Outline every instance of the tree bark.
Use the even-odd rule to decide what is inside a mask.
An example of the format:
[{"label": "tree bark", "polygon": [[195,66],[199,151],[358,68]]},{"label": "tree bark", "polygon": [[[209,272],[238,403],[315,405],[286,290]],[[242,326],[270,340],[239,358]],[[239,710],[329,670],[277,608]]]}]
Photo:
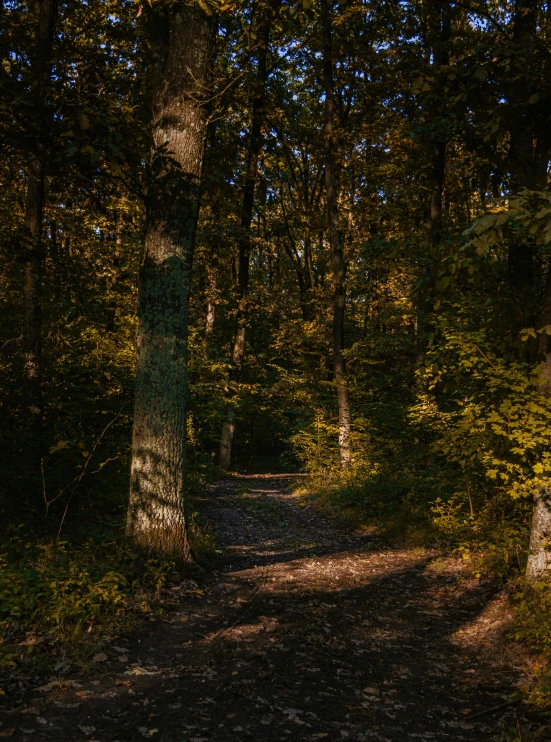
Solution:
[{"label": "tree bark", "polygon": [[345,279],[346,269],[343,248],[343,239],[339,229],[339,215],[336,184],[334,156],[334,95],[331,18],[328,0],[321,0],[322,40],[323,72],[325,100],[324,144],[325,180],[334,292],[333,311],[333,356],[334,372],[337,392],[339,427],[339,444],[341,465],[344,469],[350,466],[352,458],[352,451],[350,435],[350,406],[344,354],[344,328],[346,295],[345,290]]},{"label": "tree bark", "polygon": [[[48,126],[45,119],[37,135],[35,145],[29,161],[23,234],[24,294],[23,343],[24,357],[24,367],[23,374],[26,391],[29,426],[36,434],[42,428],[43,406],[41,389],[42,367],[42,316],[41,289],[44,260],[42,244],[46,166],[49,152],[46,139]],[[56,0],[40,0],[35,52],[32,62],[32,92],[35,105],[44,111],[44,118],[49,117],[46,102],[52,65],[51,56],[57,5]]]},{"label": "tree bark", "polygon": [[207,339],[211,338],[214,331],[218,277],[219,266],[217,245],[212,245],[211,258],[208,273],[207,305],[205,325],[205,335]]},{"label": "tree bark", "polygon": [[527,582],[534,583],[544,578],[551,568],[551,550],[548,543],[551,538],[551,494],[549,487],[545,486],[540,488],[536,494],[532,519],[528,559],[526,571]]},{"label": "tree bark", "polygon": [[[417,341],[417,364],[424,362],[428,330],[428,320],[432,307],[427,299],[434,288],[432,264],[434,250],[441,243],[443,231],[443,199],[447,154],[447,138],[442,130],[437,135],[434,145],[434,153],[431,176],[431,190],[428,219],[428,240],[431,250],[425,267],[421,267],[420,276],[423,280],[417,291],[416,331]],[[451,10],[449,2],[442,2],[437,19],[438,26],[431,44],[433,61],[432,72],[436,75],[442,75],[442,69],[449,65],[449,44],[451,36]],[[430,115],[432,122],[438,124],[445,115],[445,109],[442,111],[440,96],[436,96],[437,100],[431,107]],[[417,375],[416,384],[417,390],[426,392],[426,379]]]},{"label": "tree bark", "polygon": [[[429,239],[432,246],[437,246],[442,238],[443,216],[442,200],[445,180],[446,156],[447,138],[441,131],[436,141],[432,177],[432,187],[430,209]],[[439,27],[433,50],[434,67],[438,73],[449,64],[449,44],[451,36],[451,10],[449,2],[444,2],[441,7],[438,23]],[[433,112],[434,117],[442,117],[442,110],[438,113]]]},{"label": "tree bark", "polygon": [[307,228],[303,243],[303,249],[304,257],[302,261],[295,244],[289,227],[287,227],[288,235],[288,239],[283,239],[283,246],[294,267],[297,279],[299,294],[299,303],[303,321],[308,322],[312,320],[313,316],[312,297],[313,281],[313,277],[311,253],[311,241],[310,230]]},{"label": "tree bark", "polygon": [[[513,53],[510,75],[512,81],[509,100],[511,110],[509,132],[510,138],[509,159],[510,193],[514,195],[525,189],[532,190],[544,187],[547,178],[548,148],[548,131],[539,131],[534,107],[527,104],[536,78],[535,59],[537,40],[537,22],[538,0],[517,0],[513,21]],[[515,315],[519,316],[519,305],[521,308],[520,327],[528,321],[535,322],[531,312],[521,311],[531,305],[534,280],[532,243],[522,235],[511,240],[508,250],[508,275]],[[543,485],[535,495],[526,577],[529,582],[535,582],[542,578],[551,566],[551,551],[548,540],[551,536],[551,503],[549,486]],[[539,348],[539,359],[542,363],[541,393],[546,396],[550,395],[551,363],[548,335],[541,333]],[[548,272],[539,327],[545,327],[551,323],[551,272]]]},{"label": "tree bark", "polygon": [[[215,231],[210,246],[210,258],[207,270],[207,285],[205,331],[205,337],[207,342],[211,340],[214,330],[218,292],[219,268],[219,235]],[[221,213],[221,205],[218,199],[212,207],[213,226],[219,224]]]},{"label": "tree bark", "polygon": [[432,178],[432,188],[430,210],[430,215],[429,238],[431,246],[435,247],[439,245],[442,238],[443,216],[442,200],[444,188],[446,161],[446,141],[439,141],[436,146]]},{"label": "tree bark", "polygon": [[[551,495],[548,485],[542,485],[535,494],[526,575],[527,580],[532,583],[541,579],[551,566],[551,550],[549,540],[551,536]],[[551,336],[542,331],[539,336],[538,358],[541,363],[541,373],[539,390],[542,395],[548,398],[551,394]],[[540,316],[540,329],[551,327],[551,266],[548,266],[542,308]]]},{"label": "tree bark", "polygon": [[149,10],[148,23],[152,55],[151,76],[153,145],[147,203],[147,220],[144,261],[141,272],[138,308],[137,364],[130,493],[126,533],[139,546],[151,552],[170,554],[179,562],[188,561],[190,554],[186,524],[185,463],[186,416],[188,405],[187,352],[189,292],[198,213],[208,114],[208,97],[211,84],[215,29],[214,19],[199,7],[179,0],[160,10]]},{"label": "tree bark", "polygon": [[[535,157],[534,140],[536,133],[534,129],[533,110],[526,103],[533,85],[534,61],[537,37],[537,18],[538,0],[516,0],[513,24],[513,54],[510,75],[512,82],[509,98],[511,111],[509,132],[510,144],[508,156],[511,194],[516,194],[525,189],[534,189],[538,181],[539,166]],[[528,239],[513,239],[509,245],[508,256],[508,271],[510,287],[516,296],[521,296],[524,304],[533,285],[533,260],[532,247]]]},{"label": "tree bark", "polygon": [[512,112],[510,127],[510,143],[509,156],[511,191],[515,193],[524,188],[531,188],[536,180],[538,167],[534,155],[534,128],[533,111],[525,104],[530,95],[533,82],[534,62],[537,38],[537,22],[538,0],[516,0],[513,22],[513,56],[512,60],[510,101]]},{"label": "tree bark", "polygon": [[[281,0],[275,0],[259,9],[258,37],[259,41],[256,76],[252,98],[251,124],[246,162],[245,180],[242,193],[242,203],[238,249],[238,260],[237,277],[238,297],[235,332],[232,350],[231,370],[229,376],[229,391],[231,396],[240,380],[245,350],[245,341],[248,307],[249,268],[251,244],[251,230],[259,159],[263,144],[262,129],[264,123],[268,73],[267,59],[272,23]],[[218,463],[221,469],[227,470],[231,465],[233,438],[235,430],[235,400],[229,398],[221,433]]]}]

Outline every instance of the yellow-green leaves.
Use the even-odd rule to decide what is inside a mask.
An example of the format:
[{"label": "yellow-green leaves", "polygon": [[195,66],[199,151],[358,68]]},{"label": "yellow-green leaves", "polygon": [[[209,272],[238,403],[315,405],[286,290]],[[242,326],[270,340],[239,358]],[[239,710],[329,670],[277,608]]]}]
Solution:
[{"label": "yellow-green leaves", "polygon": [[420,75],[414,81],[411,90],[413,94],[418,94],[430,91],[431,87],[431,83],[433,82],[433,78],[428,76]]},{"label": "yellow-green leaves", "polygon": [[529,338],[534,338],[534,340],[537,336],[536,331],[532,328],[525,328],[520,331],[520,337],[522,341],[522,342],[526,342]]}]

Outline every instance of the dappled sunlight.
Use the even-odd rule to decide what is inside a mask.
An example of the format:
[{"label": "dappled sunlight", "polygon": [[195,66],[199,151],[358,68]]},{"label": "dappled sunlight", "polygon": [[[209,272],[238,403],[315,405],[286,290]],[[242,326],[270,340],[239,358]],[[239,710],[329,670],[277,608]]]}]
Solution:
[{"label": "dappled sunlight", "polygon": [[[65,707],[78,702],[84,727],[104,728],[103,714],[116,702],[118,727],[132,731],[137,708],[143,709],[143,730],[160,729],[169,742],[181,742],[183,733],[191,740],[224,740],[245,731],[252,740],[264,740],[270,728],[277,738],[311,742],[321,739],[365,739],[366,729],[391,742],[409,738],[489,740],[492,720],[470,721],[470,715],[495,703],[495,693],[508,693],[514,685],[510,657],[501,645],[499,658],[482,650],[496,638],[492,632],[474,633],[471,627],[493,625],[493,617],[505,595],[475,580],[459,559],[435,560],[434,553],[387,548],[361,535],[352,536],[279,495],[281,484],[276,481],[250,494],[269,499],[278,509],[278,516],[266,522],[259,507],[252,515],[247,503],[222,483],[213,486],[208,500],[226,558],[219,579],[186,592],[182,603],[132,636],[103,644],[102,675],[83,687],[67,685],[46,690],[44,696]],[[461,641],[468,634],[471,644]]]}]

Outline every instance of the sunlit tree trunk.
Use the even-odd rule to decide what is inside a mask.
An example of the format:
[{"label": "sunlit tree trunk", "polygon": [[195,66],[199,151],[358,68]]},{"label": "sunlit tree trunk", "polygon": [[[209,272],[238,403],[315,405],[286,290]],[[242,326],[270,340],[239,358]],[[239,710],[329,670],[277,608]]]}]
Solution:
[{"label": "sunlit tree trunk", "polygon": [[[219,253],[218,234],[215,230],[210,247],[210,251],[209,262],[207,268],[207,275],[205,335],[208,344],[211,341],[215,325],[216,307],[218,295],[219,269]],[[218,199],[212,208],[213,227],[220,223],[221,205]]]},{"label": "sunlit tree trunk", "polygon": [[200,7],[177,1],[158,11],[150,10],[148,19],[152,56],[151,75],[153,146],[147,204],[147,223],[144,261],[141,272],[138,308],[137,364],[130,495],[126,532],[137,545],[150,551],[173,555],[180,562],[190,558],[185,513],[185,455],[186,415],[188,404],[187,362],[188,312],[191,271],[198,213],[207,120],[207,101],[211,85],[215,27],[212,18]]},{"label": "sunlit tree trunk", "polygon": [[[109,284],[109,291],[114,294],[120,281],[121,273],[121,263],[123,240],[123,235],[124,225],[123,214],[120,210],[114,212],[113,217],[115,233],[115,242],[116,246],[113,252],[112,265],[112,271]],[[110,308],[108,320],[106,324],[106,328],[108,332],[115,332],[120,316],[120,312],[117,300],[113,297]]]},{"label": "sunlit tree trunk", "polygon": [[333,356],[334,372],[337,392],[339,427],[339,444],[341,465],[344,469],[351,465],[352,451],[350,435],[350,406],[344,354],[345,286],[345,276],[346,270],[342,243],[343,239],[340,233],[334,158],[334,95],[331,18],[328,0],[321,0],[324,94],[325,98],[324,148],[326,197],[328,216],[334,293],[333,312]]},{"label": "sunlit tree trunk", "polygon": [[258,176],[258,165],[263,142],[262,131],[265,116],[266,90],[268,75],[267,58],[273,17],[280,3],[276,0],[270,4],[259,8],[260,18],[258,26],[259,47],[257,54],[257,63],[256,78],[253,89],[251,124],[246,163],[245,181],[243,189],[239,239],[237,276],[238,298],[235,329],[229,378],[230,397],[222,427],[218,460],[219,467],[226,470],[231,466],[233,439],[235,430],[235,404],[232,398],[240,381],[245,351],[245,340],[248,311],[249,268],[251,244],[251,228],[253,216],[255,189]]},{"label": "sunlit tree trunk", "polygon": [[[526,571],[527,581],[533,583],[542,579],[551,568],[551,487],[546,482],[536,491],[531,526],[529,552]],[[540,393],[547,397],[551,396],[551,337],[545,332],[541,332],[539,342],[539,358],[541,362],[541,370]],[[540,324],[542,328],[551,326],[551,266],[548,270]]]},{"label": "sunlit tree trunk", "polygon": [[216,244],[211,251],[211,258],[208,273],[207,306],[206,310],[205,333],[207,340],[211,337],[214,331],[216,308],[216,301],[219,265],[218,264],[218,253]]},{"label": "sunlit tree trunk", "polygon": [[528,560],[527,564],[526,575],[527,580],[532,583],[536,582],[544,577],[551,567],[551,551],[549,547],[549,541],[551,537],[551,492],[548,486],[540,487],[535,498],[534,508],[532,517]]},{"label": "sunlit tree trunk", "polygon": [[[46,141],[48,125],[43,119],[29,160],[23,236],[24,289],[24,323],[23,332],[24,354],[24,380],[26,388],[27,408],[30,426],[36,433],[42,427],[43,405],[41,390],[42,366],[42,317],[41,288],[44,259],[42,244],[42,237],[45,191],[46,166],[49,152]],[[57,4],[55,0],[41,0],[38,9],[38,24],[34,54],[32,60],[32,91],[34,103],[38,110],[42,109],[44,119],[49,118],[47,111],[47,96],[52,65],[51,56]]]},{"label": "sunlit tree trunk", "polygon": [[[538,582],[551,567],[551,550],[550,546],[551,532],[551,493],[549,485],[545,484],[536,491],[531,527],[529,550],[526,573],[526,577],[529,582]],[[551,397],[551,336],[542,330],[539,337],[539,360],[541,364],[540,393],[547,397]],[[540,329],[551,327],[551,265],[547,271],[547,276],[540,322]]]},{"label": "sunlit tree trunk", "polygon": [[[221,213],[221,203],[222,199],[215,194],[210,201],[212,224],[212,230],[209,245],[209,257],[207,265],[206,288],[206,295],[205,338],[207,342],[207,353],[212,349],[212,337],[214,332],[216,312],[218,297],[219,269],[219,246],[220,236],[219,229]],[[213,151],[217,138],[219,119],[210,120],[207,136],[206,157]],[[209,168],[208,160],[206,162],[207,172],[216,172],[216,168]]]},{"label": "sunlit tree trunk", "polygon": [[303,241],[303,263],[301,271],[297,268],[297,277],[299,282],[300,302],[302,316],[304,321],[308,322],[312,320],[314,315],[313,298],[313,290],[314,286],[312,256],[312,241],[309,227],[307,227]]}]

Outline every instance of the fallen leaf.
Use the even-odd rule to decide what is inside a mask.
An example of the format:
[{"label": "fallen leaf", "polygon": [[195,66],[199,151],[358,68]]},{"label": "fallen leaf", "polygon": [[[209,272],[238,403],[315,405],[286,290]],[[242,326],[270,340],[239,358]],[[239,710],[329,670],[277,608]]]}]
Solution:
[{"label": "fallen leaf", "polygon": [[97,729],[93,726],[83,726],[79,725],[79,729],[86,735],[89,735],[93,733]]},{"label": "fallen leaf", "polygon": [[151,672],[140,666],[135,666],[130,670],[125,671],[126,676],[127,675],[153,675],[157,673]]},{"label": "fallen leaf", "polygon": [[12,737],[16,730],[15,728],[9,728],[11,729],[7,729],[0,731],[0,737]]},{"label": "fallen leaf", "polygon": [[51,682],[45,685],[41,686],[40,686],[36,689],[41,692],[47,692],[51,691],[51,690],[56,687],[60,687],[58,683],[54,681]]}]

